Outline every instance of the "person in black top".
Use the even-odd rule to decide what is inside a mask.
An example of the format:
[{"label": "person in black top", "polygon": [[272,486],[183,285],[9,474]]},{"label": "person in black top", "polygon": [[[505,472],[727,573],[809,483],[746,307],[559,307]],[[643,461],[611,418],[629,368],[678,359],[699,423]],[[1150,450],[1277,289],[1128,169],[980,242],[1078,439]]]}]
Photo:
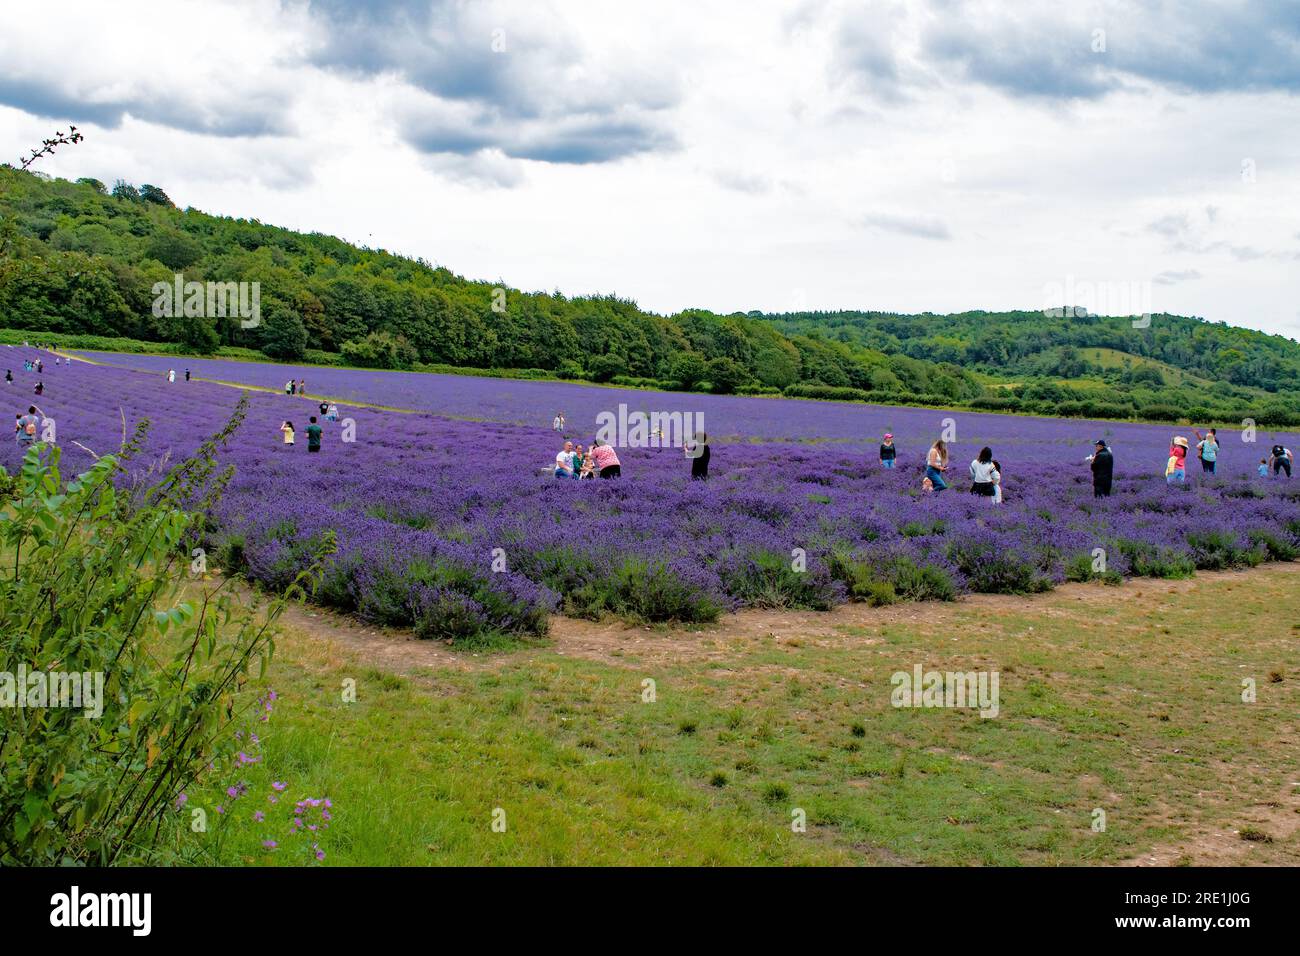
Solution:
[{"label": "person in black top", "polygon": [[897,456],[897,450],[894,444],[892,433],[885,433],[882,442],[880,446],[879,459],[882,466],[887,469],[894,469]]},{"label": "person in black top", "polygon": [[1094,497],[1108,497],[1111,493],[1113,478],[1113,456],[1105,441],[1100,439],[1095,442],[1095,453],[1089,458],[1093,479]]},{"label": "person in black top", "polygon": [[697,437],[687,443],[686,450],[687,457],[692,458],[691,469],[691,480],[707,480],[709,464],[711,453],[707,438],[704,433],[700,433]]},{"label": "person in black top", "polygon": [[191,370],[188,368],[186,368],[184,373],[185,381],[191,381]]}]

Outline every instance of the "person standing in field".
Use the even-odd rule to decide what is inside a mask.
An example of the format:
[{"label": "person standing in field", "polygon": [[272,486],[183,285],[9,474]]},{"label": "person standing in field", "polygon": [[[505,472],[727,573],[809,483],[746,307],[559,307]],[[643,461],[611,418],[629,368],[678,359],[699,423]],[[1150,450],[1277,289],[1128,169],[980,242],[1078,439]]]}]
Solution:
[{"label": "person standing in field", "polygon": [[1204,436],[1197,430],[1193,430],[1198,439],[1197,450],[1203,473],[1216,474],[1217,456],[1219,448],[1216,429],[1210,428]]},{"label": "person standing in field", "polygon": [[553,420],[552,427],[555,432],[563,432],[565,425],[565,420],[562,412],[558,412]]},{"label": "person standing in field", "polygon": [[591,452],[594,465],[600,478],[608,479],[621,476],[621,464],[614,449],[598,437],[594,442]]},{"label": "person standing in field", "polygon": [[1262,458],[1258,467],[1258,475],[1261,477],[1268,477],[1268,458]]},{"label": "person standing in field", "polygon": [[941,439],[933,444],[927,455],[927,460],[925,476],[929,480],[934,491],[940,492],[948,487],[942,473],[948,469],[948,450],[945,442]]},{"label": "person standing in field", "polygon": [[320,417],[326,417],[328,412],[329,407],[327,402],[321,401],[318,406],[319,410]]},{"label": "person standing in field", "polygon": [[303,395],[307,395],[306,387],[305,378],[300,378],[298,382],[297,389],[298,394]]},{"label": "person standing in field", "polygon": [[980,452],[976,459],[970,463],[970,475],[972,483],[969,493],[991,498],[996,497],[995,476],[996,469],[993,463],[993,454],[991,448],[986,446]]},{"label": "person standing in field", "polygon": [[893,434],[888,432],[884,434],[879,451],[879,460],[883,468],[888,469],[892,469],[896,466],[897,450],[893,440]]},{"label": "person standing in field", "polygon": [[308,443],[308,453],[317,453],[321,451],[321,440],[322,430],[318,423],[316,416],[311,416],[309,420],[309,425],[307,429]]},{"label": "person standing in field", "polygon": [[706,433],[701,433],[686,444],[685,450],[687,457],[691,458],[691,480],[707,480],[711,453]]},{"label": "person standing in field", "polygon": [[327,420],[333,421],[337,421],[338,417],[338,412],[337,405],[333,403],[330,403],[328,411],[326,415]]},{"label": "person standing in field", "polygon": [[294,391],[294,382],[290,380],[286,382],[284,390],[286,395],[293,395]]},{"label": "person standing in field", "polygon": [[1290,449],[1279,443],[1272,446],[1270,463],[1272,472],[1275,476],[1284,471],[1288,479],[1292,474],[1292,464],[1294,457]]},{"label": "person standing in field", "polygon": [[43,395],[44,386],[43,381],[38,381],[35,386],[34,393],[38,396]]},{"label": "person standing in field", "polygon": [[184,372],[184,377],[187,382],[191,380],[191,370],[187,367]]},{"label": "person standing in field", "polygon": [[1166,467],[1167,484],[1185,483],[1185,462],[1189,444],[1188,440],[1182,436],[1175,436],[1172,441],[1169,451],[1169,456]]},{"label": "person standing in field", "polygon": [[37,405],[30,406],[26,415],[18,416],[16,420],[16,436],[20,444],[30,445],[36,441],[39,425],[39,421]]},{"label": "person standing in field", "polygon": [[5,380],[7,384],[12,384],[13,380],[12,371],[8,369],[6,371]]},{"label": "person standing in field", "polygon": [[1112,489],[1114,460],[1113,455],[1104,439],[1099,439],[1094,443],[1095,451],[1087,460],[1091,466],[1094,497],[1098,498],[1109,497]]},{"label": "person standing in field", "polygon": [[282,431],[284,444],[290,446],[294,446],[294,427],[292,422],[286,420],[282,425],[280,430]]},{"label": "person standing in field", "polygon": [[995,459],[992,463],[994,468],[993,475],[994,490],[993,503],[999,505],[1003,503],[1002,484],[1002,471],[1000,463]]},{"label": "person standing in field", "polygon": [[167,380],[170,384],[175,382],[175,369],[169,369],[167,376]]}]

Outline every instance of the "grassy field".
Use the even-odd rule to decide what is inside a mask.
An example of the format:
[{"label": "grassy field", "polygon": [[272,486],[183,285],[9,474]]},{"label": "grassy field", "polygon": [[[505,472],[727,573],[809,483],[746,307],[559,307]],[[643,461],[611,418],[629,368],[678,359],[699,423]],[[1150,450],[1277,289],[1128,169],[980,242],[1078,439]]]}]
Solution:
[{"label": "grassy field", "polygon": [[[288,614],[269,682],[280,695],[271,722],[261,726],[263,762],[246,768],[252,796],[234,804],[219,859],[231,863],[297,863],[307,858],[290,847],[261,851],[265,826],[246,819],[273,779],[287,782],[286,798],[330,797],[335,819],[319,841],[329,864],[1033,864],[1160,863],[1279,864],[1300,862],[1300,624],[1300,564],[1175,582],[1143,580],[1116,587],[1077,585],[1032,598],[978,596],[960,602],[871,609],[858,605],[827,613],[745,612],[709,629],[653,630],[558,619],[548,645],[495,655],[474,655],[367,629],[309,608]],[[996,670],[1000,676],[1000,714],[987,720],[971,710],[894,708],[890,676],[918,665],[943,670]],[[1244,678],[1255,681],[1256,702],[1242,702]],[[356,703],[342,700],[347,680],[356,680]],[[796,810],[806,814],[806,833],[792,830]]]}]

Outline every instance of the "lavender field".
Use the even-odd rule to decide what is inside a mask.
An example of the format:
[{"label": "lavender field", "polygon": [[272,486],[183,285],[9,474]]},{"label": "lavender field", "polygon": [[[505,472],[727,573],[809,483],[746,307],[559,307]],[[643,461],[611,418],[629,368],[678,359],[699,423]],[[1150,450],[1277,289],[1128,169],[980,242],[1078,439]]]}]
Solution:
[{"label": "lavender field", "polygon": [[[278,588],[306,566],[316,542],[333,530],[339,544],[317,599],[382,623],[413,627],[419,635],[468,643],[544,633],[550,612],[644,620],[707,620],[743,606],[827,608],[849,600],[947,599],[967,591],[1028,593],[1068,580],[1130,575],[1185,576],[1201,568],[1241,567],[1300,555],[1300,481],[1257,477],[1256,465],[1276,436],[1261,432],[1252,443],[1224,434],[1219,477],[1206,480],[1192,462],[1186,487],[1167,487],[1162,469],[1170,437],[1191,430],[884,407],[620,390],[546,383],[134,356],[96,356],[97,360],[149,365],[152,374],[103,365],[54,366],[52,353],[44,353],[46,394],[34,400],[55,424],[67,474],[91,461],[80,445],[101,454],[116,450],[123,424],[150,418],[146,460],[186,455],[227,420],[242,392],[202,381],[168,383],[160,370],[189,367],[199,376],[278,388],[291,376],[307,378],[309,398],[248,392],[251,411],[220,459],[237,470],[217,513],[211,548],[218,564]],[[569,437],[589,444],[597,416],[622,402],[634,409],[701,413],[713,442],[710,481],[692,482],[682,449],[619,448],[623,476],[611,481],[559,481],[543,471],[559,447],[550,416],[563,409]],[[356,440],[344,441],[344,423],[326,423],[322,453],[307,454],[305,427],[321,396],[417,409],[411,414],[343,406]],[[952,489],[936,496],[921,493],[924,451],[953,418]],[[1003,464],[1004,505],[967,494],[966,464],[987,443]],[[1099,436],[1115,447],[1116,479],[1113,497],[1095,501],[1084,459]],[[36,376],[21,367],[37,351],[5,347],[0,354],[17,379],[9,388],[15,413],[26,411]],[[880,433],[893,431],[901,452],[897,470],[883,471],[875,458]],[[287,418],[299,429],[297,446],[283,446],[279,426]],[[0,461],[12,473],[22,450],[11,440]]]}]

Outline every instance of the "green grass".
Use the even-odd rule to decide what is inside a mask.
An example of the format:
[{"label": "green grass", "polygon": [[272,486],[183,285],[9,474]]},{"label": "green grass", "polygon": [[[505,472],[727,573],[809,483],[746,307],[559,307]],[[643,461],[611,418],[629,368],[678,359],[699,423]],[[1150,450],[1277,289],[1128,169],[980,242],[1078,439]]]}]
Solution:
[{"label": "green grass", "polygon": [[[1078,586],[1031,600],[978,600],[933,609],[851,610],[854,623],[836,623],[832,637],[734,637],[726,630],[652,633],[658,652],[630,643],[594,660],[555,646],[507,654],[472,655],[394,675],[291,626],[283,638],[272,672],[280,700],[263,736],[264,761],[245,774],[253,792],[233,807],[236,817],[261,806],[272,779],[289,781],[288,797],[330,796],[335,822],[322,841],[329,864],[804,864],[808,863],[1081,864],[1116,862],[1208,832],[1264,833],[1236,843],[1258,863],[1296,858],[1298,829],[1258,815],[1260,806],[1283,801],[1277,817],[1296,817],[1297,716],[1300,710],[1291,631],[1275,625],[1300,610],[1294,565],[1171,585]],[[892,708],[890,674],[917,664],[944,670],[997,669],[1001,678],[1000,716],[986,720],[971,710]],[[242,823],[220,851],[223,862],[302,862],[288,848],[268,854],[257,848],[266,824]],[[1240,679],[1253,674],[1259,701],[1240,702]],[[357,680],[357,703],[344,703],[339,692],[345,678]],[[1106,811],[1106,831],[1090,828],[1095,808]],[[655,702],[642,701],[643,679],[655,680]],[[795,810],[806,813],[806,833],[790,828]],[[495,809],[505,812],[506,832],[491,829]]]}]

